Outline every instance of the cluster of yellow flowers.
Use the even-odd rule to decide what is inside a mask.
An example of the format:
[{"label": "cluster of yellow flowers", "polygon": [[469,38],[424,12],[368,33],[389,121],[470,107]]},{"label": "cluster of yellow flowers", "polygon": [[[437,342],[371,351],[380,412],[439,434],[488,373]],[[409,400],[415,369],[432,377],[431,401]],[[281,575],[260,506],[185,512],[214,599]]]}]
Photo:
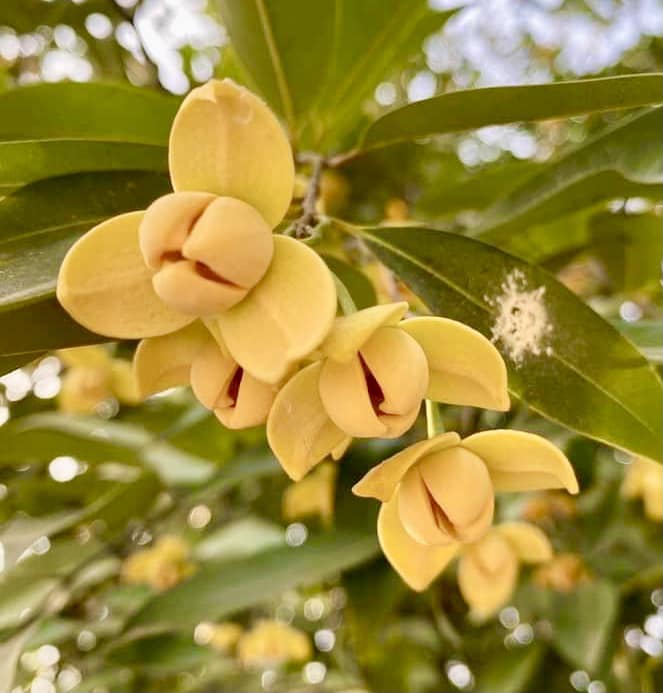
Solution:
[{"label": "cluster of yellow flowers", "polygon": [[[423,399],[502,411],[509,409],[506,366],[495,346],[480,333],[456,321],[429,316],[404,319],[409,304],[401,302],[378,305],[337,317],[336,279],[310,245],[272,230],[281,222],[292,199],[295,173],[290,143],[270,108],[247,90],[228,80],[211,82],[192,91],[183,102],[171,128],[168,159],[174,192],[155,201],[147,210],[121,215],[94,227],[69,250],[60,271],[56,293],[63,307],[82,325],[113,338],[142,338],[134,357],[134,372],[143,397],[176,385],[190,384],[197,398],[228,427],[237,429],[266,423],[269,445],[289,476],[296,481],[329,456],[339,460],[353,438],[395,438],[404,434],[417,419]],[[408,585],[423,590],[455,555],[462,550],[461,584],[489,583],[498,570],[513,583],[519,561],[542,561],[551,553],[547,540],[528,525],[510,525],[491,531],[495,492],[558,488],[577,493],[577,483],[568,459],[544,438],[514,431],[487,431],[462,440],[452,432],[413,445],[370,471],[354,488],[355,493],[383,501],[377,530],[383,550]]]},{"label": "cluster of yellow flowers", "polygon": [[161,537],[153,546],[135,552],[124,561],[121,571],[121,579],[125,582],[131,584],[146,584],[158,591],[168,590],[195,572],[195,564],[189,560],[189,547],[181,538],[171,535]]}]

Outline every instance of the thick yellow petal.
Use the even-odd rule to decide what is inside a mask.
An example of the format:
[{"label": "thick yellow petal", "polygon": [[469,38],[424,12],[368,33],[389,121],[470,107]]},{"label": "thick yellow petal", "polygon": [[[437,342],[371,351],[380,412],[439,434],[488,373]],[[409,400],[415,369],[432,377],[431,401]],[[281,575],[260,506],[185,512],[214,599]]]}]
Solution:
[{"label": "thick yellow petal", "polygon": [[243,429],[264,424],[267,419],[269,412],[277,392],[277,387],[258,381],[249,374],[244,372],[241,377],[236,401],[231,406],[216,408],[214,412],[220,422],[228,428],[235,430]]},{"label": "thick yellow petal", "polygon": [[152,286],[152,274],[145,264],[139,247],[138,228],[145,212],[132,212],[109,219],[90,230],[70,248],[61,266],[57,283],[57,297],[64,309],[81,325],[99,334],[124,339],[131,339],[163,335],[189,324],[195,318],[172,311],[157,296]]},{"label": "thick yellow petal", "polygon": [[546,534],[536,526],[525,522],[508,522],[496,526],[495,531],[500,533],[509,543],[520,561],[527,563],[540,563],[550,560],[553,556],[553,548]]},{"label": "thick yellow petal", "polygon": [[336,312],[336,290],[331,274],[322,259],[308,246],[289,237],[277,236],[274,240],[274,254],[271,266],[264,277],[245,299],[216,318],[220,333],[231,355],[249,373],[262,382],[273,383],[281,381],[291,367],[319,346],[331,328]]},{"label": "thick yellow petal", "polygon": [[506,603],[513,593],[518,578],[518,560],[506,542],[498,536],[492,533],[481,541],[468,548],[461,557],[458,568],[458,582],[461,593],[475,615],[484,618],[491,615]]},{"label": "thick yellow petal", "polygon": [[398,511],[398,502],[395,498],[390,501],[382,504],[378,517],[377,530],[379,542],[386,558],[411,589],[418,591],[424,591],[431,583],[445,568],[457,553],[460,545],[455,543],[439,546],[429,546],[416,542],[404,528],[401,522]]},{"label": "thick yellow petal", "polygon": [[492,522],[494,505],[494,493],[489,474],[483,461],[476,455],[461,447],[455,447],[428,453],[422,457],[416,467],[420,474],[441,528],[457,541],[468,542],[475,541],[485,534]]},{"label": "thick yellow petal", "polygon": [[453,404],[479,407],[502,411],[509,410],[510,403],[507,388],[507,370],[503,359],[494,345],[479,332],[457,321],[438,317],[420,317],[403,321],[400,327],[412,336],[422,347],[427,357],[430,370],[430,381],[427,397],[433,400]]},{"label": "thick yellow petal", "polygon": [[333,451],[345,443],[347,436],[331,421],[324,408],[318,392],[318,386],[321,364],[317,361],[300,371],[287,382],[276,396],[267,421],[267,436],[270,447],[286,472],[293,480],[297,481],[304,477],[306,473]]},{"label": "thick yellow petal", "polygon": [[558,488],[565,488],[571,493],[578,493],[578,485],[573,468],[566,456],[554,445],[544,438],[534,434],[510,430],[494,430],[476,433],[462,441],[462,446],[480,456],[487,465],[496,491],[525,491]]},{"label": "thick yellow petal", "polygon": [[104,370],[109,371],[112,359],[107,349],[103,346],[91,345],[60,350],[56,352],[58,357],[64,365],[70,368],[79,367]]},{"label": "thick yellow petal", "polygon": [[324,355],[339,362],[347,362],[355,355],[379,327],[397,324],[407,310],[408,306],[406,302],[393,303],[373,306],[336,319],[332,330],[320,348]]},{"label": "thick yellow petal", "polygon": [[143,398],[138,386],[138,383],[131,362],[123,359],[113,359],[110,368],[110,386],[113,393],[120,403],[134,406],[140,403]]},{"label": "thick yellow petal", "polygon": [[396,496],[398,503],[398,513],[403,527],[413,539],[422,544],[431,545],[449,544],[455,541],[443,523],[439,523],[429,496],[429,492],[422,478],[418,465],[414,465],[407,472],[400,483]]},{"label": "thick yellow petal", "polygon": [[285,132],[274,115],[265,103],[251,92],[227,79],[221,81],[213,80],[190,92],[181,105],[171,129],[169,147],[169,165],[173,186],[176,191],[200,191],[238,198],[258,209],[272,228],[282,219],[291,201],[294,185],[294,166],[291,148]]},{"label": "thick yellow petal", "polygon": [[384,414],[404,415],[409,414],[415,409],[418,411],[428,386],[429,375],[426,355],[415,340],[397,327],[381,327],[371,336],[361,348],[361,357],[381,388],[384,398],[379,407]]},{"label": "thick yellow petal", "polygon": [[355,495],[363,497],[372,497],[385,502],[391,499],[398,485],[412,465],[425,455],[440,450],[452,447],[460,443],[460,437],[455,432],[448,432],[414,444],[408,447],[374,467],[358,482],[354,485],[352,490]]},{"label": "thick yellow petal", "polygon": [[319,392],[321,400],[327,413],[334,423],[349,436],[358,437],[381,437],[388,431],[375,412],[370,399],[360,358],[356,357],[346,363],[341,363],[328,359],[324,360],[320,373]]},{"label": "thick yellow petal", "polygon": [[211,337],[204,326],[199,320],[187,326],[164,336],[145,339],[140,342],[134,354],[133,368],[139,391],[144,398],[153,394],[172,387],[190,384],[190,374],[191,366],[198,352]]},{"label": "thick yellow petal", "polygon": [[[235,376],[241,377],[241,373],[237,373],[239,369],[237,364],[222,346],[209,334],[195,355],[191,367],[190,377],[192,390],[201,404],[211,410],[234,406],[237,392],[232,396],[229,395],[229,388]],[[235,383],[239,388],[239,383]]]}]

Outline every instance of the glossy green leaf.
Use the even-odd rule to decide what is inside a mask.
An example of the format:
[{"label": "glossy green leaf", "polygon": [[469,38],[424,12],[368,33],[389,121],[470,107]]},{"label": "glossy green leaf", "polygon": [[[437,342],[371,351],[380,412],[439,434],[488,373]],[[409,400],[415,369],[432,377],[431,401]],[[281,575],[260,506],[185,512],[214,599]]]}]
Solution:
[{"label": "glossy green leaf", "polygon": [[254,516],[249,516],[226,525],[212,532],[196,545],[194,551],[194,558],[198,560],[229,560],[254,554],[264,550],[284,545],[286,541],[282,527]]},{"label": "glossy green leaf", "polygon": [[65,138],[111,141],[149,145],[167,145],[169,131],[180,99],[141,88],[117,84],[60,82],[53,84],[37,84],[7,91],[0,93],[0,140],[60,139]]},{"label": "glossy green leaf", "polygon": [[491,87],[458,91],[419,101],[389,112],[372,123],[364,135],[360,148],[368,149],[404,140],[507,123],[565,118],[580,114],[658,104],[663,102],[661,87],[662,74],[639,74],[633,75],[547,84]]},{"label": "glossy green leaf", "polygon": [[613,630],[619,610],[619,594],[617,589],[611,582],[601,581],[579,587],[569,594],[555,593],[550,616],[553,626],[552,641],[559,652],[571,665],[587,671],[591,674],[596,674],[601,666],[608,647],[613,637]]},{"label": "glossy green leaf", "polygon": [[18,141],[0,141],[0,194],[5,195],[22,186],[35,181],[75,173],[102,171],[146,171],[167,172],[167,151],[165,146],[126,143],[100,140],[60,139],[38,139]]},{"label": "glossy green leaf", "polygon": [[44,25],[53,26],[60,24],[83,26],[84,19],[92,12],[104,12],[117,20],[124,18],[120,11],[106,0],[88,0],[84,3],[73,3],[68,0],[51,0],[47,2],[40,0],[20,0],[20,2],[4,2],[0,4],[0,25],[10,26],[19,33],[28,33]]},{"label": "glossy green leaf", "polygon": [[310,538],[303,546],[274,548],[247,558],[204,565],[190,580],[155,598],[140,611],[129,625],[135,628],[159,628],[168,629],[191,628],[201,621],[222,619],[241,610],[264,602],[289,589],[322,581],[369,559],[376,555],[378,547],[374,531],[364,533],[351,530],[340,530],[333,533]]},{"label": "glossy green leaf", "polygon": [[403,65],[412,54],[420,50],[422,40],[441,26],[449,14],[432,11],[425,0],[363,0],[359,2],[344,0],[323,0],[313,3],[302,0],[215,0],[238,57],[261,92],[275,109],[285,117],[293,136],[308,128],[304,136],[306,146],[330,149],[339,134],[355,126],[361,117],[360,105],[397,65]]},{"label": "glossy green leaf", "polygon": [[271,106],[284,116],[294,135],[297,117],[310,107],[320,89],[321,79],[327,68],[326,62],[332,47],[334,24],[335,0],[319,0],[314,3],[304,0],[216,0],[216,4],[239,59]]},{"label": "glossy green leaf", "polygon": [[374,305],[377,301],[375,289],[369,278],[362,272],[351,265],[331,255],[326,254],[322,254],[323,259],[329,268],[343,284],[347,289],[355,304],[358,309],[362,309]]},{"label": "glossy green leaf", "polygon": [[[486,244],[451,233],[413,227],[357,230],[378,258],[398,274],[434,313],[465,322],[492,338],[499,312],[505,308],[504,294],[510,283],[520,299],[542,309],[539,338],[519,355],[505,328],[496,344],[508,363],[510,391],[540,414],[595,439],[656,459],[661,459],[662,386],[658,375],[632,344],[623,338],[614,328],[544,270]],[[508,309],[503,315],[508,327],[513,316]]]},{"label": "glossy green leaf", "polygon": [[663,179],[663,151],[659,145],[660,135],[661,109],[653,109],[618,124],[586,142],[559,159],[552,162],[540,172],[497,201],[494,205],[487,209],[479,227],[473,233],[491,243],[503,242],[511,234],[534,224],[541,223],[611,198],[637,196],[660,198]]},{"label": "glossy green leaf", "polygon": [[72,175],[35,182],[18,190],[0,201],[0,354],[7,356],[26,354],[25,362],[34,359],[35,351],[73,346],[102,340],[79,326],[60,308],[54,298],[55,285],[60,263],[73,241],[96,224],[119,213],[144,208],[157,197],[169,190],[168,180],[163,174],[122,171]]}]

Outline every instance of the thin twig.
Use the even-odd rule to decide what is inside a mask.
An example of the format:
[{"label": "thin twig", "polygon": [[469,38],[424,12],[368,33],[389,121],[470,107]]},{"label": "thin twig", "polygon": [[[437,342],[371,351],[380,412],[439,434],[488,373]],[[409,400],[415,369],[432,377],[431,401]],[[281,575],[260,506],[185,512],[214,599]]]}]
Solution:
[{"label": "thin twig", "polygon": [[325,161],[323,156],[316,155],[311,156],[312,170],[311,176],[308,188],[302,204],[302,214],[294,223],[294,236],[299,239],[311,236],[311,230],[317,221],[317,212],[316,207],[320,189],[320,183]]}]

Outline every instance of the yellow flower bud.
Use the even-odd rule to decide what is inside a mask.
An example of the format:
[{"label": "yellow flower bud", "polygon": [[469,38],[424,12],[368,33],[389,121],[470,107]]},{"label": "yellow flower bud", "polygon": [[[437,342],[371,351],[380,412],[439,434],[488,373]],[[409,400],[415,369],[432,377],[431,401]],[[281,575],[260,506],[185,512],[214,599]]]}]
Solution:
[{"label": "yellow flower bud", "polygon": [[270,228],[257,211],[245,202],[229,197],[217,197],[208,193],[182,192],[162,196],[147,209],[140,226],[140,246],[146,263],[155,273],[152,279],[155,292],[170,307],[183,313],[198,316],[216,314],[240,302],[265,274],[273,257],[273,240]]},{"label": "yellow flower bud", "polygon": [[518,577],[518,560],[517,555],[506,539],[494,530],[482,539],[464,550],[458,569],[458,581],[461,592],[475,615],[483,617],[488,616],[505,604],[513,592]]},{"label": "yellow flower bud", "polygon": [[219,420],[227,427],[233,429],[240,429],[259,425],[265,422],[276,393],[276,387],[259,381],[245,371],[213,339],[208,338],[192,361],[190,376],[193,392],[202,404],[213,411]]},{"label": "yellow flower bud", "polygon": [[204,626],[204,640],[202,644],[206,644],[215,650],[223,654],[227,654],[233,650],[237,644],[243,633],[243,629],[241,625],[230,622],[215,624],[200,624],[199,628]]},{"label": "yellow flower bud", "polygon": [[195,565],[188,560],[189,552],[188,545],[176,536],[164,536],[156,542],[154,546],[138,551],[126,559],[121,570],[121,577],[126,583],[141,584],[148,584],[158,591],[163,591],[171,588],[192,574],[195,570]]},{"label": "yellow flower bud", "polygon": [[243,635],[239,641],[237,647],[238,658],[245,667],[264,667],[281,665],[293,661],[304,661],[310,658],[312,654],[312,649],[308,636],[300,630],[279,622],[263,620],[259,622],[248,632]]},{"label": "yellow flower bud", "polygon": [[416,541],[425,544],[446,544],[454,541],[471,542],[481,537],[492,524],[494,505],[494,494],[488,470],[482,460],[472,453],[459,447],[455,447],[426,455],[405,474],[397,492],[399,514],[405,528]]},{"label": "yellow flower bud", "polygon": [[417,342],[405,332],[395,327],[381,327],[374,333],[349,362],[344,363],[329,359],[325,361],[320,376],[320,396],[329,416],[336,425],[349,435],[360,437],[380,437],[391,438],[400,436],[411,426],[418,413],[428,385],[428,368],[425,354]]},{"label": "yellow flower bud", "polygon": [[110,399],[112,395],[108,374],[105,370],[85,367],[75,367],[64,374],[57,401],[59,410],[71,414],[92,414],[103,401]]},{"label": "yellow flower bud", "polygon": [[289,485],[285,491],[282,500],[283,516],[288,522],[310,516],[319,515],[324,525],[329,526],[332,522],[334,510],[335,484],[337,472],[337,464],[327,463],[321,465],[314,471],[301,481]]}]

